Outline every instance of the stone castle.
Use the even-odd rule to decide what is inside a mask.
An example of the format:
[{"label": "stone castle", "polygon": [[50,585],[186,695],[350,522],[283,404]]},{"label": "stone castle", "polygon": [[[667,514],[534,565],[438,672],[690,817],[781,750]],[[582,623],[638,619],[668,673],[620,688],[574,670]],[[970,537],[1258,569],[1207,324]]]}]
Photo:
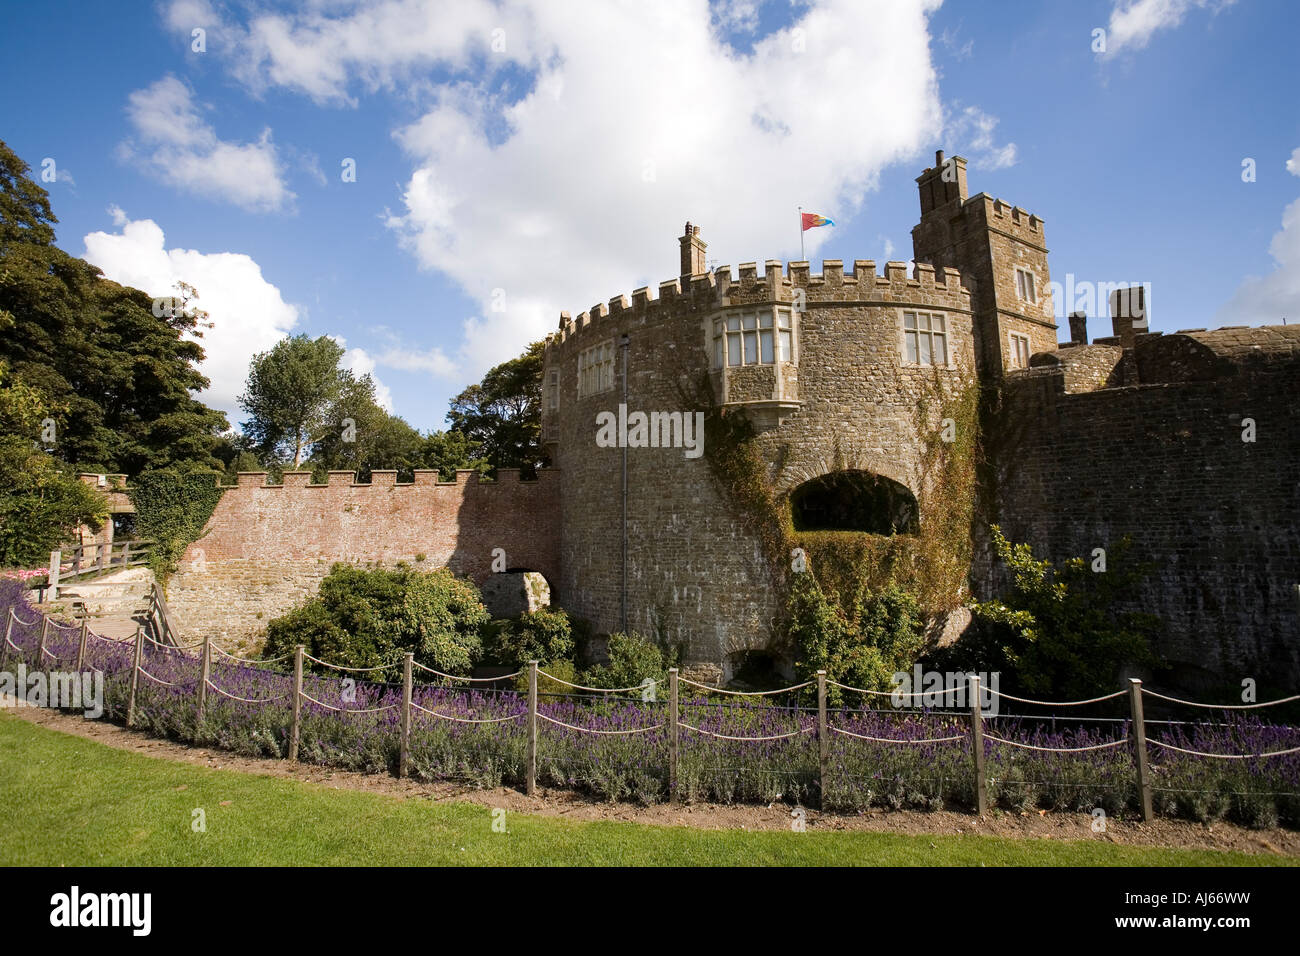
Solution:
[{"label": "stone castle", "polygon": [[[1300,676],[1300,388],[1300,326],[1149,332],[1143,289],[1110,289],[1112,335],[1088,342],[1086,314],[1070,315],[1070,342],[1058,343],[1043,219],[987,194],[968,195],[966,160],[940,154],[918,178],[921,219],[912,231],[914,264],[824,261],[819,275],[805,262],[744,263],[709,271],[698,225],[684,229],[679,277],[570,315],[546,341],[542,389],[542,439],[552,465],[532,483],[504,473],[493,483],[418,472],[412,485],[379,471],[368,486],[343,473],[316,487],[306,474],[290,474],[276,487],[254,472],[224,494],[204,537],[191,546],[169,597],[182,624],[250,634],[311,590],[332,561],[425,560],[485,580],[498,547],[511,567],[543,572],[556,602],[603,633],[633,629],[682,643],[688,665],[709,679],[726,680],[746,653],[770,648],[780,608],[763,545],[690,444],[702,399],[749,419],[774,492],[807,527],[891,535],[912,533],[923,519],[927,485],[916,409],[934,388],[947,395],[973,381],[996,397],[998,433],[987,446],[990,479],[978,511],[968,597],[989,598],[1000,583],[983,531],[991,521],[1054,561],[1111,547],[1131,534],[1138,556],[1154,563],[1136,603],[1162,617],[1169,632],[1160,650],[1185,684],[1253,677],[1265,684],[1293,684]],[[958,613],[940,624],[952,636],[964,622]]]}]

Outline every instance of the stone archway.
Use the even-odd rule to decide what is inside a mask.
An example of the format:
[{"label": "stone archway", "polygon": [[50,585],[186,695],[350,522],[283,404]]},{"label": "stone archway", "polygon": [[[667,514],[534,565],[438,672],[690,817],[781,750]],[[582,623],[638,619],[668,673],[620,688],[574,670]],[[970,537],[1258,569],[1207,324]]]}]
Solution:
[{"label": "stone archway", "polygon": [[906,486],[887,477],[863,470],[842,470],[828,473],[804,482],[791,490],[789,496],[791,515],[795,531],[848,531],[882,535],[915,534],[919,528],[919,510],[916,498]]}]

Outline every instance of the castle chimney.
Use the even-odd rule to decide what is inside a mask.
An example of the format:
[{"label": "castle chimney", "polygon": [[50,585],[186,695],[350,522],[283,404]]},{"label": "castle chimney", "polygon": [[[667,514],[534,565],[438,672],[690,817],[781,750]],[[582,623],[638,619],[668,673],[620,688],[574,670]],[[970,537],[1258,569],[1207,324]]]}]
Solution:
[{"label": "castle chimney", "polygon": [[968,195],[966,159],[957,155],[946,160],[943,150],[936,151],[935,166],[926,170],[916,180],[919,188],[922,216],[955,200],[965,200]]},{"label": "castle chimney", "polygon": [[1145,290],[1142,285],[1112,291],[1109,298],[1112,319],[1113,333],[1120,341],[1120,345],[1125,348],[1134,348],[1136,334],[1148,332],[1149,324],[1145,300]]},{"label": "castle chimney", "polygon": [[681,248],[681,274],[683,278],[707,273],[705,254],[706,244],[699,238],[700,226],[694,226],[688,221],[685,227],[685,233],[679,240]]},{"label": "castle chimney", "polygon": [[1087,331],[1087,316],[1085,312],[1071,312],[1068,319],[1071,339],[1069,340],[1074,344],[1079,344],[1084,345],[1088,344]]}]

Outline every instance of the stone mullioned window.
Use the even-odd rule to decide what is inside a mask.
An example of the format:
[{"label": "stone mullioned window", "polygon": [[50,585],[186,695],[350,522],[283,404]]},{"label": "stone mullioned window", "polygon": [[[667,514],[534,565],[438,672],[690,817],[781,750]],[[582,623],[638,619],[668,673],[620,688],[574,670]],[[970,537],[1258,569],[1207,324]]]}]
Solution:
[{"label": "stone mullioned window", "polygon": [[942,313],[906,310],[902,312],[903,358],[908,365],[931,365],[948,368],[951,363],[946,316]]},{"label": "stone mullioned window", "polygon": [[613,369],[614,365],[614,345],[612,339],[582,351],[579,355],[578,397],[582,398],[612,389],[614,385]]},{"label": "stone mullioned window", "polygon": [[794,362],[794,331],[791,308],[774,306],[725,313],[713,320],[713,368],[753,365],[771,365],[777,362]]}]

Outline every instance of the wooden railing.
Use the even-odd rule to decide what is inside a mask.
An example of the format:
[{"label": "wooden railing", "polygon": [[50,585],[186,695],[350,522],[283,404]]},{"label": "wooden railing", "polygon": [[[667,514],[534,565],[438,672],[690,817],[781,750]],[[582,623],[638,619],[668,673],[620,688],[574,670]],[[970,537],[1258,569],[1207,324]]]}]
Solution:
[{"label": "wooden railing", "polygon": [[146,565],[151,549],[156,542],[148,539],[118,542],[80,545],[67,552],[51,551],[49,568],[46,581],[33,583],[33,588],[46,590],[45,600],[57,599],[59,588],[76,581],[83,581],[126,568]]},{"label": "wooden railing", "polygon": [[147,614],[149,624],[155,635],[155,639],[160,643],[176,647],[180,645],[179,636],[174,626],[170,612],[160,585],[156,581],[151,584],[149,605]]}]

